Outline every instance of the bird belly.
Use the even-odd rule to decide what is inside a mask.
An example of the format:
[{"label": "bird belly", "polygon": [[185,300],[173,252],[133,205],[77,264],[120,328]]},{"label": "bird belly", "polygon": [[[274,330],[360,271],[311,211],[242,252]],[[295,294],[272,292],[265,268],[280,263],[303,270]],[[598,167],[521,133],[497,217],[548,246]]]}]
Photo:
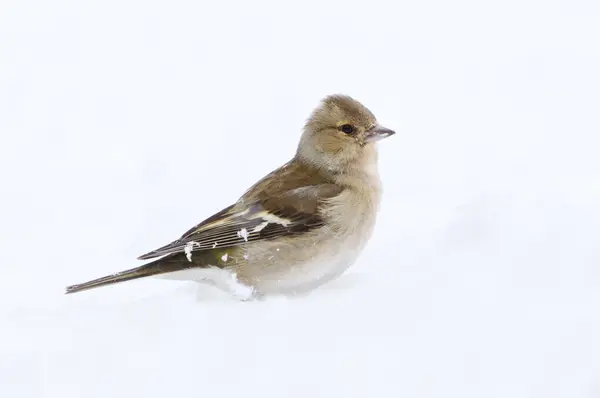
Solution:
[{"label": "bird belly", "polygon": [[[264,262],[262,267],[253,267],[252,276],[248,281],[259,292],[263,294],[299,294],[307,292],[335,279],[344,273],[349,267],[353,265],[371,237],[375,222],[376,210],[376,199],[363,206],[352,206],[342,205],[332,208],[331,213],[334,225],[336,219],[346,220],[346,222],[323,228],[306,237],[303,242],[292,247],[281,247],[276,243],[269,247],[262,258]],[[346,197],[344,203],[356,203]]]},{"label": "bird belly", "polygon": [[273,293],[288,294],[301,294],[312,290],[337,278],[345,272],[356,260],[360,252],[356,247],[348,247],[343,245],[338,248],[338,253],[325,253],[305,262],[293,264],[285,270],[272,274],[267,274],[256,283],[257,290],[265,294]]},{"label": "bird belly", "polygon": [[162,279],[166,279],[186,281],[194,281],[207,284],[215,287],[241,300],[247,300],[252,298],[255,293],[252,287],[242,283],[238,279],[236,273],[229,269],[225,269],[211,266],[209,267],[199,267],[168,273],[157,276]]},{"label": "bird belly", "polygon": [[[260,294],[302,294],[314,289],[339,277],[350,267],[354,264],[370,237],[371,228],[362,228],[363,233],[355,234],[337,235],[332,233],[328,234],[320,234],[312,238],[312,242],[306,246],[312,249],[304,252],[312,254],[295,258],[291,254],[280,257],[288,260],[285,261],[277,260],[277,253],[264,260],[270,264],[259,268],[255,268],[252,277],[247,280]],[[290,251],[299,249],[290,247]]]}]

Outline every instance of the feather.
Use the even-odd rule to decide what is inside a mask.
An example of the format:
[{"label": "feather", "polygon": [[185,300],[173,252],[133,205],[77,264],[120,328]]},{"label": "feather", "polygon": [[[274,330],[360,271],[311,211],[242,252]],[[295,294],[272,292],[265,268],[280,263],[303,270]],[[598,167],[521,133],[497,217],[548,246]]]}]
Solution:
[{"label": "feather", "polygon": [[304,186],[287,191],[275,197],[270,197],[265,200],[256,200],[252,202],[239,201],[237,205],[230,206],[199,224],[185,233],[181,238],[148,253],[141,255],[137,259],[144,260],[175,253],[185,253],[190,261],[193,252],[251,244],[255,242],[303,233],[323,225],[324,221],[319,211],[319,205],[329,198],[336,196],[342,190],[339,186],[331,184],[322,184],[314,186]]}]

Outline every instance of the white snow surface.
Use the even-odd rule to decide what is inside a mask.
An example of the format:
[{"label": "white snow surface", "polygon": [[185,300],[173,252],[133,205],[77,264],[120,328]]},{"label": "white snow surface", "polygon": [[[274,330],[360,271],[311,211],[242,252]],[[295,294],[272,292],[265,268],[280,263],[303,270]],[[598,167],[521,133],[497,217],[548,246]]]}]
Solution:
[{"label": "white snow surface", "polygon": [[[421,397],[600,398],[600,3],[594,0],[420,1],[232,1],[228,2],[105,0],[6,1],[0,14],[0,235],[2,246],[0,273],[0,397],[211,397]],[[368,106],[397,135],[380,142],[380,170],[385,192],[375,233],[357,264],[337,280],[305,296],[240,302],[210,287],[200,289],[196,283],[152,278],[65,296],[63,287],[141,264],[135,257],[171,241],[195,224],[236,200],[253,182],[292,157],[303,122],[322,97],[335,91],[350,94]]]}]

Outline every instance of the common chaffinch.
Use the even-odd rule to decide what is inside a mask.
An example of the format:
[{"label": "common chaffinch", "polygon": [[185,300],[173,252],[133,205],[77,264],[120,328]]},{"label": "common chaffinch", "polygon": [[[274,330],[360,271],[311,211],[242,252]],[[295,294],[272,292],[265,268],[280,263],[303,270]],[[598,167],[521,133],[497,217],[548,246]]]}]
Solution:
[{"label": "common chaffinch", "polygon": [[353,264],[372,235],[381,195],[381,184],[377,168],[377,156],[376,142],[395,133],[391,130],[380,125],[371,111],[353,98],[343,95],[330,95],[323,100],[306,121],[295,156],[288,162],[264,177],[247,190],[238,201],[203,221],[186,232],[178,239],[162,247],[140,256],[140,260],[154,260],[144,265],[66,288],[66,294],[154,275],[175,279],[202,281],[215,286],[242,300],[246,300],[267,294],[295,294],[309,291],[338,277]]}]

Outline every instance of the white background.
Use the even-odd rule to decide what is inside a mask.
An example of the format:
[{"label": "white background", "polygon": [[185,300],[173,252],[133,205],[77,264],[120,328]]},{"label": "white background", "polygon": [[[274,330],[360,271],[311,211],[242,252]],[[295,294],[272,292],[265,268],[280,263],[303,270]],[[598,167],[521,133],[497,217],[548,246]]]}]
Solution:
[{"label": "white background", "polygon": [[[600,397],[600,5],[595,0],[421,1],[205,1],[75,0],[29,1],[2,0],[0,18],[0,397],[461,397]],[[335,92],[347,93],[367,105],[397,135],[380,143],[380,167],[385,193],[375,234],[357,264],[340,279],[304,298],[238,303],[217,292],[189,283],[149,279],[64,297],[63,287],[140,264],[134,258],[179,236],[191,226],[236,200],[250,184],[293,156],[303,122],[322,97]]]}]

